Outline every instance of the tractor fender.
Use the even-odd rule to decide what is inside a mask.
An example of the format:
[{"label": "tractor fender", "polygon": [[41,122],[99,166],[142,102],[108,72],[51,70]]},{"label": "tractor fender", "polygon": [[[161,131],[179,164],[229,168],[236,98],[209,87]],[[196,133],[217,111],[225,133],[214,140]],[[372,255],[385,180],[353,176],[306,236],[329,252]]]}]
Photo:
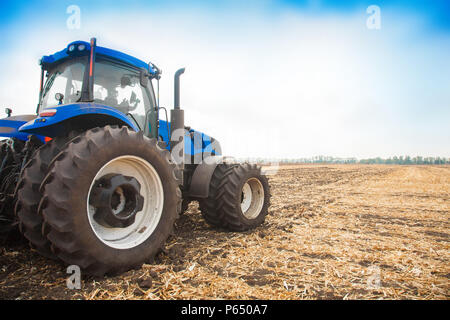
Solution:
[{"label": "tractor fender", "polygon": [[50,137],[62,136],[72,130],[85,130],[100,126],[111,125],[125,125],[136,131],[140,130],[137,125],[130,120],[124,113],[114,108],[94,103],[77,103],[52,107],[45,110],[57,110],[53,116],[39,116],[23,125],[19,128],[19,132],[29,133]]},{"label": "tractor fender", "polygon": [[214,171],[218,164],[222,163],[225,157],[221,156],[209,156],[203,160],[200,164],[198,164],[193,174],[189,188],[188,196],[195,198],[207,198],[209,194],[209,188],[211,179],[213,175]]}]

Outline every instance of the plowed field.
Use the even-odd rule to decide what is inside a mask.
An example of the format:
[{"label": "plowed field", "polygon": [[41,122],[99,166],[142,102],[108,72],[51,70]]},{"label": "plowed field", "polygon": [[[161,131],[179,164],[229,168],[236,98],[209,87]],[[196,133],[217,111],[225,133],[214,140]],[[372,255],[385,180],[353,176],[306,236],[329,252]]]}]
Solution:
[{"label": "plowed field", "polygon": [[67,272],[64,265],[41,257],[24,243],[8,242],[0,247],[0,299],[380,299],[450,299],[450,166],[294,165],[280,167],[278,173],[270,177],[272,192],[272,204],[266,222],[255,230],[243,233],[232,233],[210,227],[203,220],[195,202],[191,204],[187,213],[179,219],[165,250],[153,262],[119,276],[102,278],[82,277],[82,289],[70,290],[66,285]]}]

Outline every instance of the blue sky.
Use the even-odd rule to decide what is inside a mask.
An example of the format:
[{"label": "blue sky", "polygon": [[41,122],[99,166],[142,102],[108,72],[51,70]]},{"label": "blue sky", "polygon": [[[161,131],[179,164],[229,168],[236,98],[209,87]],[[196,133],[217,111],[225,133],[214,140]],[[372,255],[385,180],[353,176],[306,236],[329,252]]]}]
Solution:
[{"label": "blue sky", "polygon": [[[96,36],[100,45],[113,48],[156,63],[164,70],[161,85],[161,103],[166,106],[173,105],[172,80],[174,71],[181,66],[187,67],[182,82],[182,104],[186,110],[186,120],[189,124],[218,138],[227,154],[243,157],[306,157],[318,155],[370,157],[399,155],[450,156],[450,1],[387,0],[383,1],[340,1],[320,0],[298,1],[126,1],[2,1],[0,5],[0,66],[3,71],[0,75],[0,100],[6,106],[12,107],[15,113],[31,113],[35,110],[39,75],[38,58],[62,49],[71,41]],[[81,29],[70,30],[65,26],[68,16],[66,9],[71,4],[81,8]],[[377,5],[381,11],[381,29],[369,30],[365,24],[370,15],[365,11],[369,5]]]},{"label": "blue sky", "polygon": [[[104,0],[88,1],[84,0],[70,1],[43,0],[39,1],[15,1],[5,0],[0,3],[0,25],[8,26],[28,15],[52,14],[63,11],[70,5],[75,4],[90,10],[108,11],[113,10],[128,11],[132,12],[136,10],[166,10],[198,8],[204,8],[209,11],[217,11],[226,9],[237,11],[242,10],[251,12],[256,8],[267,12],[276,13],[285,10],[307,10],[311,14],[319,15],[328,12],[346,12],[367,7],[374,4],[384,8],[396,9],[404,13],[416,13],[426,18],[431,26],[441,29],[450,29],[450,1],[446,0],[349,0],[312,0],[254,1],[215,1],[203,0],[189,1],[169,0],[163,1],[141,0],[118,1]],[[56,17],[57,21],[65,17]]]}]

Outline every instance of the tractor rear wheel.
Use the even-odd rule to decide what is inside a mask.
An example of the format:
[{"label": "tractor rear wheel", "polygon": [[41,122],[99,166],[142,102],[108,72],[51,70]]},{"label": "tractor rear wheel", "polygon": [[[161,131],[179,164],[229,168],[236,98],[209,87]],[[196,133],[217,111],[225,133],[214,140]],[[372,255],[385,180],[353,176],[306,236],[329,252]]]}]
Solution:
[{"label": "tractor rear wheel", "polygon": [[55,160],[53,167],[44,181],[45,188],[42,213],[49,231],[47,236],[56,255],[66,263],[77,265],[87,273],[94,275],[115,274],[140,266],[145,262],[151,260],[164,244],[172,229],[181,207],[181,192],[179,188],[179,172],[171,157],[170,152],[159,147],[156,140],[145,137],[142,132],[134,132],[125,127],[119,128],[107,126],[90,130],[71,141]]},{"label": "tractor rear wheel", "polygon": [[246,163],[242,164],[228,164],[224,163],[217,166],[214,172],[210,185],[209,194],[208,198],[200,201],[200,209],[206,221],[213,226],[226,228],[232,231],[245,231],[257,227],[263,223],[268,212],[268,208],[270,204],[270,190],[267,178],[261,174],[261,168],[256,165]]},{"label": "tractor rear wheel", "polygon": [[75,137],[75,132],[66,137],[56,137],[39,148],[35,153],[32,159],[26,164],[21,173],[16,189],[17,201],[15,207],[15,213],[19,220],[19,229],[23,235],[29,242],[31,247],[35,249],[42,255],[49,258],[56,259],[55,255],[51,252],[51,245],[46,236],[43,229],[43,221],[42,214],[39,210],[39,205],[41,201],[42,197],[41,183],[48,172],[53,159],[63,149],[65,145],[71,138]]}]

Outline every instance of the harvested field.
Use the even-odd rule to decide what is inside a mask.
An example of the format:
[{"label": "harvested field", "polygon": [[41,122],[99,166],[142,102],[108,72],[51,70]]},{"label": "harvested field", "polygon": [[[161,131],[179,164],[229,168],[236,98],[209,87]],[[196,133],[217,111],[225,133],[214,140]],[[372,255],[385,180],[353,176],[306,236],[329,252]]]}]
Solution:
[{"label": "harvested field", "polygon": [[177,221],[174,235],[170,239],[165,250],[154,262],[116,277],[97,278],[83,277],[81,290],[67,290],[65,266],[41,257],[23,244],[6,244],[0,251],[0,299],[380,299],[450,299],[450,166],[291,165],[282,166],[277,174],[270,177],[273,197],[270,213],[264,225],[250,232],[231,233],[211,228],[203,220],[196,203],[191,204],[189,211]]}]

